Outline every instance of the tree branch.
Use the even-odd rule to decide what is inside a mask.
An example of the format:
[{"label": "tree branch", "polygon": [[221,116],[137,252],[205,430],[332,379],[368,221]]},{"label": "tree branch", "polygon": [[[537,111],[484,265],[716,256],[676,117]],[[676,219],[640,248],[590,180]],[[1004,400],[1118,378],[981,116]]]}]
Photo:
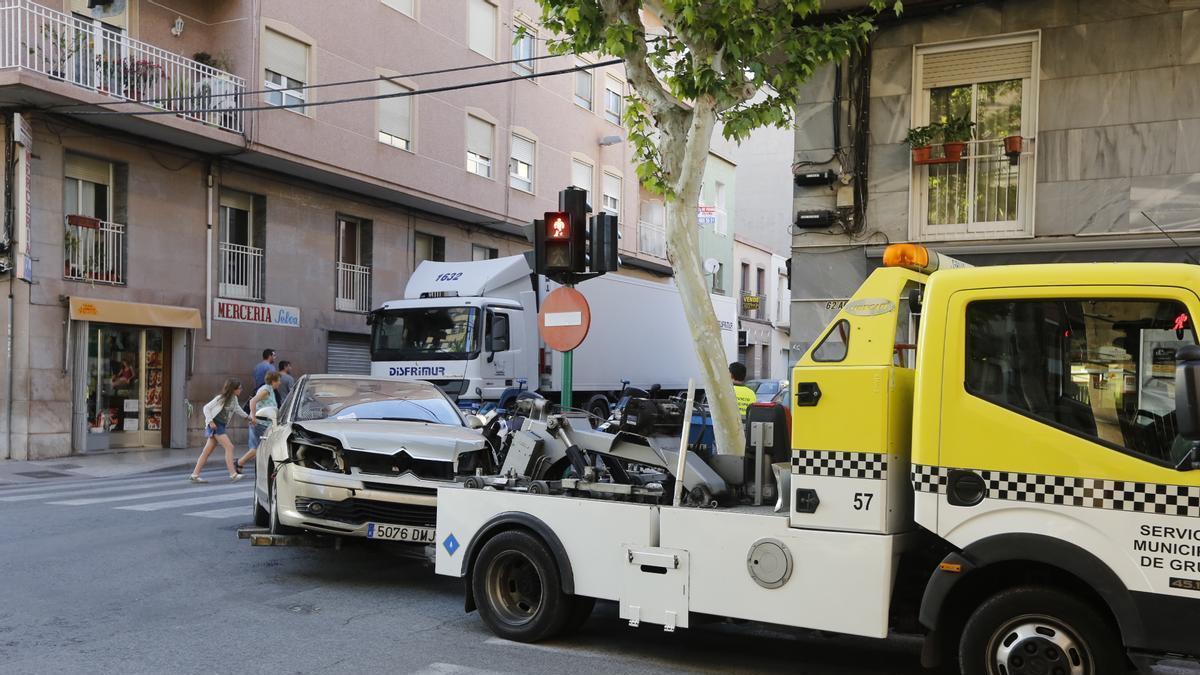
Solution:
[{"label": "tree branch", "polygon": [[621,23],[634,26],[636,33],[624,56],[627,76],[637,92],[647,104],[656,119],[662,121],[684,113],[687,107],[684,103],[665,89],[649,64],[646,42],[645,27],[641,19],[637,0],[599,0],[599,5],[607,23],[611,25]]}]

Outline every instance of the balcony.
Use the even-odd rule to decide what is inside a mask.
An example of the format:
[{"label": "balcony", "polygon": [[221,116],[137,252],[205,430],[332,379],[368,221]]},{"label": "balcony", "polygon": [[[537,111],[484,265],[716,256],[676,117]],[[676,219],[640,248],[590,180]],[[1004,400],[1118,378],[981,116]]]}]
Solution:
[{"label": "balcony", "polygon": [[335,308],[339,311],[365,313],[370,310],[370,267],[342,262],[337,262],[337,283]]},{"label": "balcony", "polygon": [[253,301],[262,301],[262,278],[264,250],[257,247],[221,242],[219,251],[220,265],[219,295],[229,298]]},{"label": "balcony", "polygon": [[85,216],[68,215],[65,222],[64,257],[64,279],[118,285],[126,283],[125,268],[125,224],[112,223]]},{"label": "balcony", "polygon": [[638,222],[638,253],[666,259],[666,232],[664,226],[642,221]]},{"label": "balcony", "polygon": [[762,295],[749,294],[743,292],[740,297],[740,301],[738,305],[739,315],[740,318],[763,321],[768,320],[767,298]]},{"label": "balcony", "polygon": [[178,116],[237,133],[243,131],[243,113],[230,109],[239,107],[245,87],[244,79],[77,18],[25,0],[0,0],[0,69],[26,69],[121,101],[134,101],[159,110],[175,111]]}]

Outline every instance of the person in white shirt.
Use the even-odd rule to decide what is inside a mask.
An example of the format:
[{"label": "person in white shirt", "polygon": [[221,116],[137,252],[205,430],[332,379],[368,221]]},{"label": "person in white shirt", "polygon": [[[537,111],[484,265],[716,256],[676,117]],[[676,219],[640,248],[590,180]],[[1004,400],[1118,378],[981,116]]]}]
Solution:
[{"label": "person in white shirt", "polygon": [[232,482],[239,480],[243,477],[235,468],[234,457],[234,447],[227,434],[226,428],[233,416],[250,417],[242,410],[238,397],[242,390],[241,381],[235,378],[229,378],[225,382],[221,392],[203,407],[206,442],[189,480],[194,483],[207,483],[199,474],[219,441],[225,451],[225,462]]}]

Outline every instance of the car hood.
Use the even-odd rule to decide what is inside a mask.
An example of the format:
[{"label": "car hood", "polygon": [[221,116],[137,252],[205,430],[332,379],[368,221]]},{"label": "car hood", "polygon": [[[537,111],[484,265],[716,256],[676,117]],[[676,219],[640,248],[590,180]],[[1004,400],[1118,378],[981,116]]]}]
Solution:
[{"label": "car hood", "polygon": [[317,420],[293,423],[298,428],[337,439],[344,449],[390,456],[403,449],[415,459],[452,461],[461,453],[479,450],[486,445],[480,431],[455,426],[405,421],[365,420],[348,421],[344,420]]}]

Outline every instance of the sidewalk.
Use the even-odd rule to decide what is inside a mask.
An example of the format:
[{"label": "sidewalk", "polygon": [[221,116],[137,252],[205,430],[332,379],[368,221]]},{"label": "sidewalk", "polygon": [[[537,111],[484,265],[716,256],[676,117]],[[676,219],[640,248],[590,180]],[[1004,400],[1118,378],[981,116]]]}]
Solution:
[{"label": "sidewalk", "polygon": [[[184,449],[142,450],[98,453],[87,455],[74,455],[57,459],[26,461],[0,460],[0,485],[11,485],[19,483],[35,483],[72,478],[113,477],[150,472],[167,472],[176,470],[182,474],[189,473],[201,450],[197,447]],[[217,448],[209,459],[208,466],[223,465],[223,450]]]}]

